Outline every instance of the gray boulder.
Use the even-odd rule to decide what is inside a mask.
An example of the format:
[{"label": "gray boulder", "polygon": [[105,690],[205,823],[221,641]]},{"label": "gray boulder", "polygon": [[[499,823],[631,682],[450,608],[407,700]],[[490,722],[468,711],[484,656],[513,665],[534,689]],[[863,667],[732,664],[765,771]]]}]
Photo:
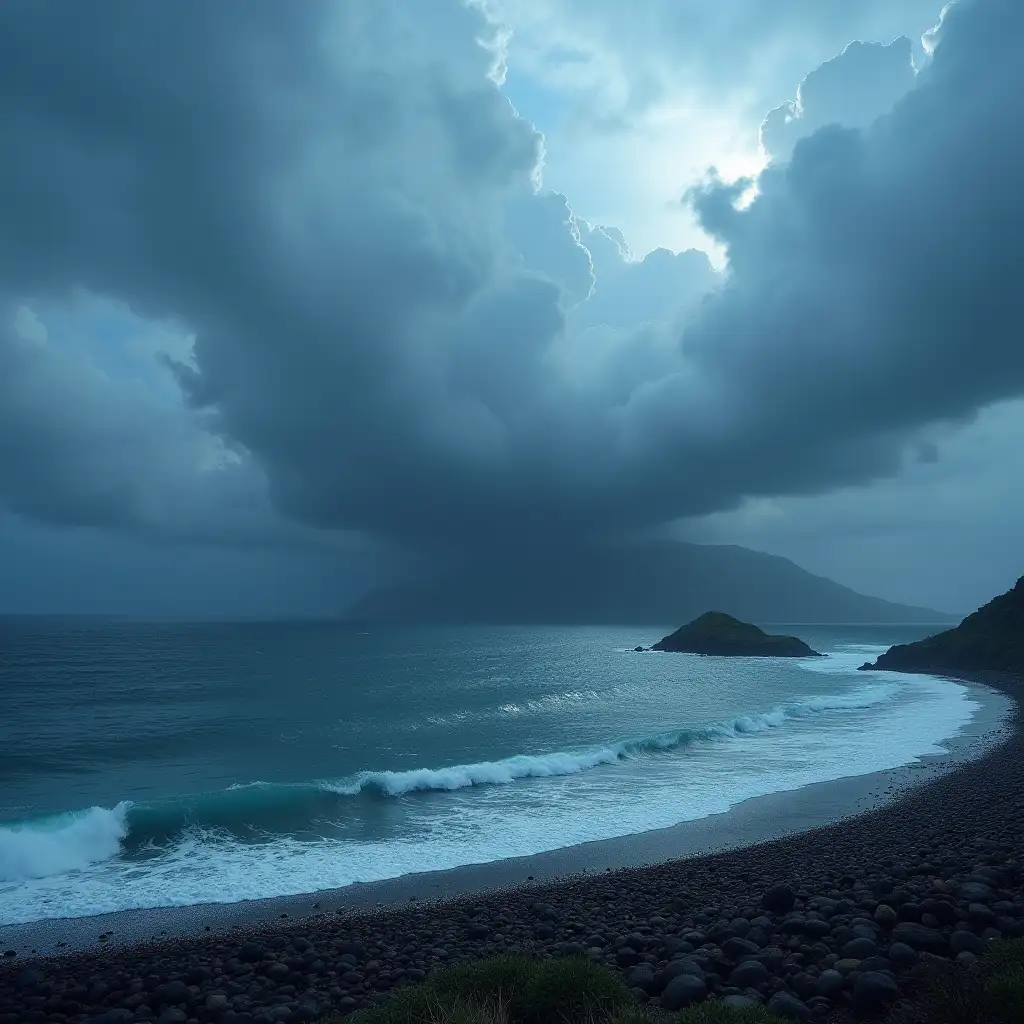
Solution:
[{"label": "gray boulder", "polygon": [[757,987],[764,984],[769,980],[770,974],[766,966],[759,961],[750,960],[742,963],[733,970],[729,977],[729,983],[739,988]]},{"label": "gray boulder", "polygon": [[871,971],[859,974],[854,983],[853,996],[855,1008],[864,1011],[876,1010],[899,997],[899,988],[894,978],[886,973]]},{"label": "gray boulder", "polygon": [[952,933],[949,940],[950,949],[954,955],[964,952],[968,952],[977,955],[983,953],[985,949],[985,944],[983,940],[972,932],[965,930],[957,930]]},{"label": "gray boulder", "polygon": [[832,969],[826,969],[819,974],[816,980],[818,993],[823,996],[831,999],[838,995],[842,990],[844,985],[844,978],[841,973]]},{"label": "gray boulder", "polygon": [[702,979],[690,974],[682,974],[671,980],[661,995],[661,1003],[666,1010],[673,1011],[681,1010],[703,999],[707,993],[707,986]]},{"label": "gray boulder", "polygon": [[939,955],[946,953],[948,949],[948,943],[946,937],[938,930],[913,922],[902,922],[893,930],[892,939],[894,943],[903,943],[920,952],[927,952]]},{"label": "gray boulder", "polygon": [[808,1020],[811,1016],[811,1012],[807,1005],[788,992],[781,991],[774,994],[767,1004],[768,1013],[790,1020]]}]

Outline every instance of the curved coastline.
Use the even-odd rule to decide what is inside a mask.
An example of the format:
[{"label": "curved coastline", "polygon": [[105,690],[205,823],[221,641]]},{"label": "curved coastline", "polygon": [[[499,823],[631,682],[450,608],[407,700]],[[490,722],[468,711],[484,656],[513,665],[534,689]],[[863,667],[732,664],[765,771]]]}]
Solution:
[{"label": "curved coastline", "polygon": [[[832,677],[815,674],[805,687],[818,694],[699,728],[667,732],[564,752],[442,768],[355,775],[325,783],[237,785],[179,802],[125,803],[50,818],[35,832],[0,831],[0,922],[11,925],[49,918],[90,918],[125,910],[252,901],[292,896],[430,872],[546,854],[561,848],[570,851],[544,860],[566,865],[555,874],[570,874],[581,858],[571,848],[612,839],[620,842],[587,855],[584,864],[635,865],[640,848],[646,863],[775,834],[767,825],[759,831],[722,815],[750,799],[852,776],[872,775],[945,750],[946,740],[968,726],[980,708],[965,687],[930,677],[865,679],[858,689],[836,693]],[[234,837],[262,827],[274,828],[285,810],[296,816],[388,814],[381,799],[414,791],[509,786],[496,801],[497,810],[517,799],[516,779],[576,774],[622,761],[604,783],[605,806],[621,810],[612,817],[569,808],[567,818],[541,805],[524,820],[522,834],[509,831],[518,814],[487,809],[471,829],[458,820],[460,841],[442,824],[446,836],[432,832],[423,844],[393,840],[357,845],[321,843],[248,846]],[[177,845],[175,837],[193,823],[203,829],[202,840],[154,871],[146,857],[147,846]],[[674,844],[644,834],[713,816],[714,821],[684,833],[709,837],[705,843]],[[806,743],[827,745],[820,756],[796,757],[784,752],[790,728],[806,733]],[[844,712],[875,708],[859,726],[844,722]],[[522,797],[532,803],[544,797],[544,781]],[[222,857],[215,830],[232,837]],[[758,771],[762,756],[775,759],[771,771]],[[790,815],[789,800],[782,801],[781,815]],[[800,816],[800,825],[814,818],[809,811]]]},{"label": "curved coastline", "polygon": [[861,767],[855,774],[834,776],[825,773],[806,781],[790,780],[771,792],[757,792],[691,818],[601,837],[581,839],[553,849],[526,850],[494,859],[475,860],[471,851],[464,863],[410,871],[310,890],[289,890],[268,896],[252,895],[227,902],[212,900],[51,915],[37,920],[0,921],[0,950],[42,954],[92,947],[100,933],[113,945],[166,934],[181,936],[196,932],[278,919],[283,912],[293,919],[311,915],[324,907],[373,909],[414,898],[445,898],[532,881],[554,881],[583,873],[639,867],[772,840],[850,816],[887,800],[896,792],[947,770],[991,744],[999,722],[1009,714],[1009,707],[998,691],[945,677],[975,691],[964,696],[974,707],[966,724],[924,753],[908,750],[906,762]]},{"label": "curved coastline", "polygon": [[[511,948],[558,952],[579,945],[571,916],[604,922],[610,946],[601,953],[612,966],[621,962],[615,946],[632,929],[650,930],[650,918],[677,932],[704,909],[722,912],[757,905],[762,891],[778,883],[792,884],[799,905],[844,888],[866,892],[911,887],[951,901],[979,861],[1018,862],[1024,828],[1024,749],[1020,703],[1024,682],[1014,677],[970,673],[946,677],[973,687],[983,703],[968,729],[950,743],[950,752],[899,769],[813,785],[744,802],[724,814],[658,831],[533,856],[292,897],[233,904],[147,910],[0,928],[0,949],[19,954],[0,961],[0,1021],[24,994],[18,980],[28,960],[41,976],[88,977],[104,971],[127,975],[145,973],[157,950],[162,971],[180,974],[213,957],[231,957],[251,937],[270,947],[300,936],[318,949],[338,951],[369,936],[380,946],[400,948],[409,932],[464,933],[453,956]],[[334,996],[324,991],[324,1008],[354,1009],[388,990],[350,979],[346,984],[335,973]],[[1014,919],[1024,933],[1024,880],[1018,873]],[[553,909],[553,920],[538,920],[537,903]],[[440,961],[434,952],[424,949],[424,966]]]}]

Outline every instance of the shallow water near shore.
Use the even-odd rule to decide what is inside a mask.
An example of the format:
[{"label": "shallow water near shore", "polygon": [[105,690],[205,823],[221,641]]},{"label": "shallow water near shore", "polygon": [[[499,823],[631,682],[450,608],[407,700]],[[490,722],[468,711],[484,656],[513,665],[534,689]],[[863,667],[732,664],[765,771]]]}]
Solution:
[{"label": "shallow water near shore", "polygon": [[669,627],[378,630],[369,635],[337,624],[205,625],[9,621],[1,624],[0,825],[0,925],[137,908],[261,899],[528,855],[707,818],[750,798],[897,767],[937,753],[969,723],[979,704],[968,688],[946,680],[855,671],[889,644],[926,636],[927,628],[789,629],[830,657],[810,660],[711,659],[632,652],[669,631]]}]

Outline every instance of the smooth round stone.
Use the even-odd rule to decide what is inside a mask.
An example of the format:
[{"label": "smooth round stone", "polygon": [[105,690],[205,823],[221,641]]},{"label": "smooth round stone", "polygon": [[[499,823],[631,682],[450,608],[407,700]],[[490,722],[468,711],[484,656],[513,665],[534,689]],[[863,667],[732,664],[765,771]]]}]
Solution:
[{"label": "smooth round stone", "polygon": [[806,920],[801,923],[800,931],[805,935],[811,938],[823,938],[831,933],[831,925],[826,921],[812,918]]},{"label": "smooth round stone", "polygon": [[888,930],[892,929],[898,922],[897,912],[892,907],[885,904],[881,904],[876,909],[873,916],[875,921],[879,926]]},{"label": "smooth round stone", "polygon": [[767,967],[759,961],[751,960],[742,963],[733,970],[729,977],[729,983],[739,988],[755,987],[765,984],[769,980],[770,974]]},{"label": "smooth round stone", "polygon": [[960,886],[959,893],[961,898],[969,903],[973,902],[988,903],[994,896],[993,890],[990,886],[980,882],[966,882]]},{"label": "smooth round stone", "polygon": [[662,994],[661,1001],[664,1008],[670,1011],[675,1011],[683,1009],[703,999],[707,992],[707,986],[702,979],[688,974],[684,974],[672,979]]},{"label": "smooth round stone", "polygon": [[789,885],[781,884],[768,889],[762,896],[762,905],[772,913],[782,914],[787,913],[793,909],[796,897],[794,891]]},{"label": "smooth round stone", "polygon": [[972,924],[979,927],[984,927],[992,925],[996,922],[997,916],[994,910],[981,903],[971,903],[968,908],[968,916]]},{"label": "smooth round stone", "polygon": [[758,955],[761,948],[754,943],[743,938],[737,937],[733,937],[726,940],[722,945],[722,949],[726,956],[735,961],[740,962],[745,958]]},{"label": "smooth round stone", "polygon": [[655,975],[653,970],[649,964],[641,964],[632,970],[629,974],[627,980],[627,984],[632,988],[638,988],[648,992],[653,988]]},{"label": "smooth round stone", "polygon": [[757,1000],[747,996],[736,994],[724,996],[721,1000],[722,1005],[736,1009],[747,1009],[754,1008],[760,1005]]},{"label": "smooth round stone", "polygon": [[817,989],[820,995],[832,999],[841,992],[844,986],[844,976],[838,971],[831,969],[826,969],[819,974],[817,978]]},{"label": "smooth round stone", "polygon": [[176,1004],[185,1002],[189,998],[190,994],[188,987],[180,980],[178,981],[171,981],[163,985],[157,990],[156,995],[158,1002],[166,1004]]},{"label": "smooth round stone", "polygon": [[811,1016],[811,1011],[803,1002],[787,992],[781,991],[773,995],[766,1007],[769,1013],[790,1020],[808,1020]]},{"label": "smooth round stone", "polygon": [[864,972],[858,976],[854,984],[853,993],[854,1004],[858,1009],[867,1010],[874,1010],[899,997],[899,989],[895,980],[890,976],[881,972]]},{"label": "smooth round stone", "polygon": [[948,945],[946,938],[942,933],[933,928],[912,922],[901,922],[894,930],[892,936],[893,942],[903,943],[921,952],[927,952],[940,955],[947,951]]},{"label": "smooth round stone", "polygon": [[877,945],[873,939],[862,937],[858,937],[846,943],[842,948],[842,952],[843,958],[851,959],[864,960],[870,957],[877,955],[878,950]]},{"label": "smooth round stone", "polygon": [[631,967],[637,964],[640,958],[636,950],[631,947],[626,946],[619,949],[616,955],[616,960],[620,967]]},{"label": "smooth round stone", "polygon": [[888,958],[895,965],[901,967],[908,967],[912,966],[917,962],[919,955],[917,951],[910,946],[900,942],[895,942],[891,944],[888,953]]},{"label": "smooth round stone", "polygon": [[976,955],[984,952],[985,944],[983,940],[973,933],[965,930],[957,930],[952,933],[949,940],[950,948],[954,955],[964,952],[969,952]]}]

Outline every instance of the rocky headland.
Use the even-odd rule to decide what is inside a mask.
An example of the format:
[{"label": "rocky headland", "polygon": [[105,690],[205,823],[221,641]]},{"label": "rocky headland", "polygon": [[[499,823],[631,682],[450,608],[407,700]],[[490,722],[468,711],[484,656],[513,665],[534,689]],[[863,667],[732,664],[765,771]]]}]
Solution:
[{"label": "rocky headland", "polygon": [[911,644],[893,646],[874,662],[860,666],[865,670],[888,670],[904,672],[949,675],[983,672],[1008,673],[1024,677],[1024,576],[1009,591],[997,597],[967,617],[956,627]]}]

